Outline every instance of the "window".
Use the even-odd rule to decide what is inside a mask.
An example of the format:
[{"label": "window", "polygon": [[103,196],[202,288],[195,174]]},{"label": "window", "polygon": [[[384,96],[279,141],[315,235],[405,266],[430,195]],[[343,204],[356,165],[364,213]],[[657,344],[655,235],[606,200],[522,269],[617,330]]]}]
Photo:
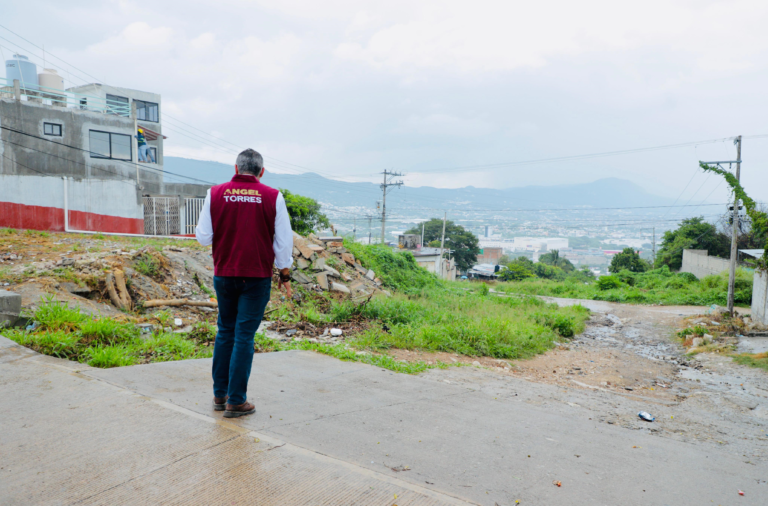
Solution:
[{"label": "window", "polygon": [[130,116],[129,98],[108,94],[106,95],[107,109],[107,113],[112,114],[124,116]]},{"label": "window", "polygon": [[149,147],[148,149],[151,153],[151,159],[154,160],[154,163],[158,163],[157,154],[157,148],[155,147]]},{"label": "window", "polygon": [[152,122],[159,122],[159,105],[156,103],[140,101],[141,100],[134,100],[135,105],[136,103],[137,119],[140,120]]},{"label": "window", "polygon": [[44,135],[57,136],[62,136],[62,125],[58,124],[48,123],[44,123]]},{"label": "window", "polygon": [[131,136],[129,135],[90,130],[89,135],[91,158],[101,158],[123,160],[129,161],[132,159],[131,140]]}]

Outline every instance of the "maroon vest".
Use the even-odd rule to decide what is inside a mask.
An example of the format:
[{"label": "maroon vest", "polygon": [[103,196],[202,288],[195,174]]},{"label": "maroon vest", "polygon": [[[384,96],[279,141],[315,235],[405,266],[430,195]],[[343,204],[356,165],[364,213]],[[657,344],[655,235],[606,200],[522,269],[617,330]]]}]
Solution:
[{"label": "maroon vest", "polygon": [[213,232],[213,242],[212,251],[216,276],[235,277],[271,277],[274,260],[273,242],[275,233],[276,202],[279,191],[260,183],[255,176],[245,175],[235,175],[230,182],[212,187],[210,207]]}]

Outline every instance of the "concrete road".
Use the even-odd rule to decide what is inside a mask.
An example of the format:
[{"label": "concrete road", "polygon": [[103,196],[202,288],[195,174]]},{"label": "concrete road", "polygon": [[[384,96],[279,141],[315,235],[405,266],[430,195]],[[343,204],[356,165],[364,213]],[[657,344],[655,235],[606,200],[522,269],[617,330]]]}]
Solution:
[{"label": "concrete road", "polygon": [[0,453],[0,494],[3,504],[158,504],[468,504],[605,505],[768,504],[767,467],[764,462],[753,463],[713,446],[687,443],[599,422],[575,404],[537,402],[551,393],[577,397],[583,393],[509,377],[502,386],[484,387],[459,379],[489,373],[467,368],[409,376],[307,352],[294,351],[256,355],[248,393],[258,414],[229,423],[211,410],[210,360],[172,362],[106,370],[98,370],[33,354],[5,341],[0,349],[0,377],[4,394],[0,400]]}]

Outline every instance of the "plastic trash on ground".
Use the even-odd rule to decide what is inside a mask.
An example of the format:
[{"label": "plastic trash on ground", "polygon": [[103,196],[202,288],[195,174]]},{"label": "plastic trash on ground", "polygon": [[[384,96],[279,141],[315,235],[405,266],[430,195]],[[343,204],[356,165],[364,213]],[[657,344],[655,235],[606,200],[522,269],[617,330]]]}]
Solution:
[{"label": "plastic trash on ground", "polygon": [[654,422],[655,421],[655,417],[654,417],[650,414],[644,411],[642,411],[638,413],[639,418],[646,421],[650,422]]},{"label": "plastic trash on ground", "polygon": [[341,336],[343,332],[342,331],[341,329],[333,328],[330,331],[330,332],[332,336]]}]

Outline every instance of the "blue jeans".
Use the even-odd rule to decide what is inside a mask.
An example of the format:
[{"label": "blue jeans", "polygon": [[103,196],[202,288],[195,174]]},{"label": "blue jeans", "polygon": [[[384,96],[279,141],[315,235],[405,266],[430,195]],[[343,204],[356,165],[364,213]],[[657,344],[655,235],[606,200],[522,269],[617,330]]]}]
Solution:
[{"label": "blue jeans", "polygon": [[218,321],[218,332],[215,340],[212,371],[214,396],[220,398],[229,397],[228,404],[241,405],[247,401],[247,386],[251,370],[254,351],[254,336],[261,322],[265,308],[270,298],[271,286],[271,278],[225,277],[214,276],[214,286],[217,296],[219,312]]},{"label": "blue jeans", "polygon": [[143,144],[138,147],[139,151],[139,161],[147,163],[151,162],[152,163],[156,163],[152,152],[147,144]]}]

